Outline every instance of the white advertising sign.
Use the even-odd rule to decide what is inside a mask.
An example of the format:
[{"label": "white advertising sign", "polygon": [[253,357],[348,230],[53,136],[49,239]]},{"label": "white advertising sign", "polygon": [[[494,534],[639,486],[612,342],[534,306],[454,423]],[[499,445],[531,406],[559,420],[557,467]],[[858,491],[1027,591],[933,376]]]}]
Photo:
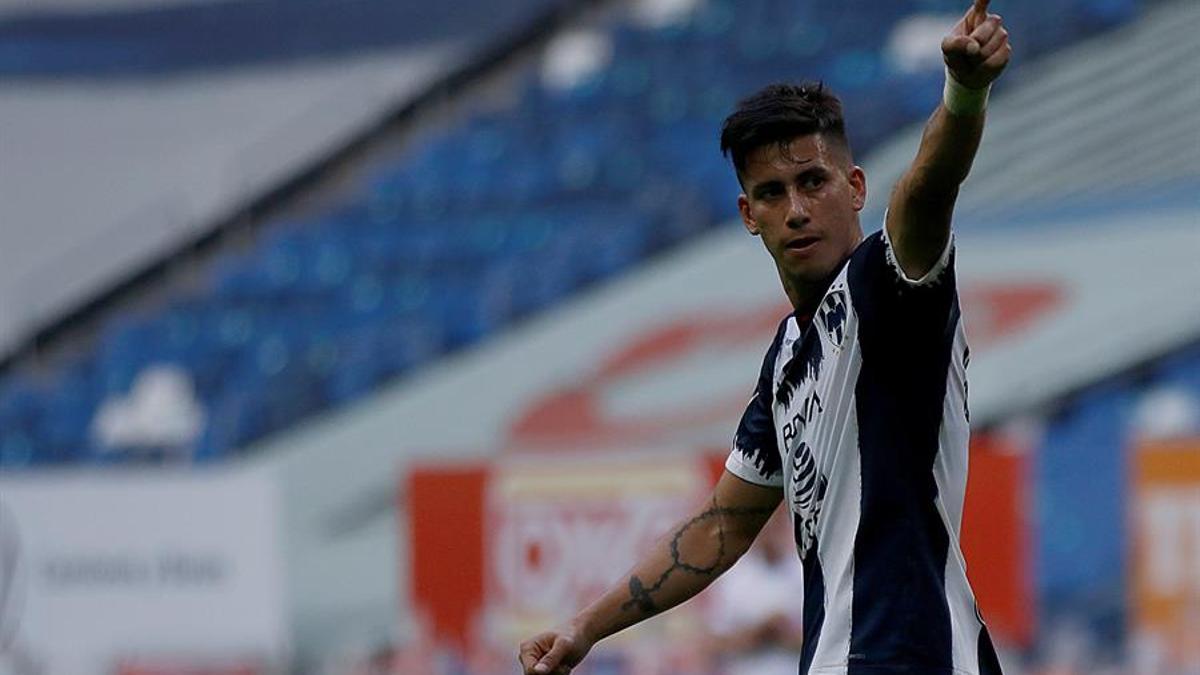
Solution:
[{"label": "white advertising sign", "polygon": [[693,455],[656,456],[607,454],[512,459],[497,465],[489,481],[483,539],[487,542],[486,599],[490,637],[500,644],[513,643],[538,626],[548,625],[603,592],[637,561],[639,552],[647,549],[703,499],[712,482],[704,465]]},{"label": "white advertising sign", "polygon": [[187,473],[94,473],[29,475],[0,478],[0,675],[118,675],[126,665],[153,658],[180,664],[233,659],[243,663],[278,663],[287,646],[276,488],[267,474],[195,471]]}]

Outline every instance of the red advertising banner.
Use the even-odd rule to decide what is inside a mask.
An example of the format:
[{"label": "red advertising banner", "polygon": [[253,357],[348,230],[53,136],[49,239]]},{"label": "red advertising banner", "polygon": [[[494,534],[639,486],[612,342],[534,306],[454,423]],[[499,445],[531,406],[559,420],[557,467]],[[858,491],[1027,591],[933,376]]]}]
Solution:
[{"label": "red advertising banner", "polygon": [[1025,518],[1028,503],[1027,486],[1028,449],[1020,446],[1020,441],[1001,434],[974,434],[972,440],[969,473],[960,540],[967,563],[967,571],[982,615],[987,622],[993,639],[1011,645],[1030,646],[1035,635],[1035,610],[1031,558],[1030,529]]},{"label": "red advertising banner", "polygon": [[468,466],[430,466],[413,470],[408,476],[406,488],[400,494],[408,499],[399,510],[410,512],[411,596],[429,626],[430,632],[441,640],[467,647],[470,628],[483,603],[484,541],[483,530],[485,489],[489,470],[481,464]]}]

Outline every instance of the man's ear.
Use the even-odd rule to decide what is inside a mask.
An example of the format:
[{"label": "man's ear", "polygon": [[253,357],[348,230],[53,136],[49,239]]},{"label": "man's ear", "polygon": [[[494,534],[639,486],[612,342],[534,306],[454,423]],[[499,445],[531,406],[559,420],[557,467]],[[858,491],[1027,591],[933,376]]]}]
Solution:
[{"label": "man's ear", "polygon": [[865,172],[860,166],[854,165],[847,176],[852,189],[852,201],[855,211],[860,211],[864,208],[867,197],[867,182]]},{"label": "man's ear", "polygon": [[761,233],[757,223],[752,216],[750,210],[750,206],[748,198],[745,193],[741,193],[738,197],[737,203],[740,215],[746,230],[752,235],[757,236]]}]

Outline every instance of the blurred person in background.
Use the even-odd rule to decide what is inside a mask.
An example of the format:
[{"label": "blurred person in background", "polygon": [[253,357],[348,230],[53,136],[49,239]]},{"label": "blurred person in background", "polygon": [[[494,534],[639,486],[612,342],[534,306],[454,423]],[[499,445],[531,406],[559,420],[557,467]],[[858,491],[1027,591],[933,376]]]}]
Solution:
[{"label": "blurred person in background", "polygon": [[858,215],[866,201],[866,175],[853,161],[838,99],[820,85],[771,85],[741,102],[722,128],[721,147],[731,158],[742,188],[737,205],[747,231],[764,242],[795,312],[780,323],[721,477],[707,502],[653,547],[625,578],[562,627],[533,636],[520,645],[518,657],[526,675],[568,674],[598,641],[691,598],[731,567],[747,550],[781,502],[785,502],[804,569],[802,675],[921,673],[925,675],[996,675],[1001,668],[968,583],[959,538],[969,440],[965,368],[969,356],[960,319],[951,226],[954,205],[982,138],[988,89],[1010,61],[1011,47],[999,16],[988,13],[988,0],[977,0],[941,43],[948,76],[943,101],[929,120],[915,160],[892,191],[883,231],[864,238]]},{"label": "blurred person in background", "polygon": [[801,603],[796,600],[803,596],[803,570],[795,559],[789,520],[781,509],[773,515],[750,550],[722,578],[713,588],[712,604],[709,608],[709,627],[713,636],[706,644],[721,665],[721,675],[794,675],[803,639]]}]

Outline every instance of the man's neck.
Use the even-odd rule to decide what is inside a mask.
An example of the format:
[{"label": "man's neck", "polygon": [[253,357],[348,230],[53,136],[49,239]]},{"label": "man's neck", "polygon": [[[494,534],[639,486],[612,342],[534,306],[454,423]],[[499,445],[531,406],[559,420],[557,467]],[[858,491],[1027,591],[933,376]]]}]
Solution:
[{"label": "man's neck", "polygon": [[[849,252],[837,267],[824,279],[816,283],[799,281],[787,278],[782,271],[777,269],[786,294],[793,308],[795,316],[799,318],[812,318],[826,292],[848,262],[850,257]],[[862,241],[860,237],[855,247]]]},{"label": "man's neck", "polygon": [[800,284],[787,279],[781,276],[785,292],[793,308],[795,316],[799,318],[809,318],[814,315],[822,298],[836,276],[840,268],[827,279],[818,283]]}]

